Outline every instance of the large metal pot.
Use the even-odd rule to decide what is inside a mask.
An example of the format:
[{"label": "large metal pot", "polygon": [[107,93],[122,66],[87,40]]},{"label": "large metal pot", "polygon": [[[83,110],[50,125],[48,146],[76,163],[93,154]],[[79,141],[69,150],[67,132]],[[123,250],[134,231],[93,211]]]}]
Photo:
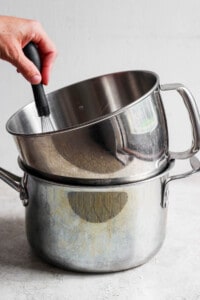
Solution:
[{"label": "large metal pot", "polygon": [[[27,166],[45,173],[71,178],[78,183],[84,182],[88,184],[95,182],[97,184],[103,180],[104,184],[131,182],[145,179],[159,173],[165,169],[170,159],[175,158],[187,158],[193,155],[199,148],[200,136],[199,123],[199,114],[194,99],[188,90],[181,84],[159,85],[159,78],[157,74],[147,71],[128,71],[106,75],[91,79],[60,89],[49,94],[48,98],[51,114],[51,118],[57,131],[46,133],[41,132],[41,121],[37,114],[34,103],[29,104],[12,116],[7,123],[7,129],[15,138],[21,158]],[[179,153],[171,153],[168,146],[168,133],[165,113],[162,102],[160,91],[175,90],[181,95],[189,114],[192,126],[193,138],[190,149]]]},{"label": "large metal pot", "polygon": [[26,228],[28,240],[31,246],[37,254],[47,261],[63,268],[87,272],[107,272],[123,270],[141,265],[150,259],[160,249],[165,237],[168,196],[168,185],[170,181],[191,175],[199,170],[199,161],[196,165],[195,157],[192,157],[194,170],[180,175],[169,176],[169,172],[175,163],[171,161],[165,171],[150,179],[138,182],[113,186],[79,186],[50,181],[35,174],[30,174],[24,169],[24,177],[20,178],[0,168],[0,178],[17,190],[26,207]]}]

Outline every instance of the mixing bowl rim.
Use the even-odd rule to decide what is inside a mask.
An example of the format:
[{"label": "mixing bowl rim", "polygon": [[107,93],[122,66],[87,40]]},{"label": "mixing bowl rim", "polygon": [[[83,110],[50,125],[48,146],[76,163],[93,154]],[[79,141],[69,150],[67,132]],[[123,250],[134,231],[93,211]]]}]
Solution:
[{"label": "mixing bowl rim", "polygon": [[139,70],[133,70],[121,71],[112,73],[108,73],[106,74],[93,77],[68,85],[53,91],[47,94],[47,98],[54,93],[58,92],[64,89],[72,87],[88,81],[96,80],[101,78],[113,75],[116,76],[120,74],[131,73],[131,72],[138,73],[147,73],[152,75],[155,79],[155,83],[150,90],[136,100],[136,101],[132,102],[125,106],[111,113],[109,113],[105,115],[80,124],[77,124],[73,126],[67,128],[61,129],[54,131],[34,133],[19,133],[11,129],[10,130],[10,125],[9,125],[14,118],[21,112],[26,110],[27,109],[31,106],[35,105],[34,101],[25,105],[14,113],[10,117],[6,123],[6,128],[9,133],[15,136],[32,137],[37,137],[35,136],[41,137],[49,135],[54,135],[63,133],[79,129],[86,127],[102,122],[122,113],[131,107],[137,104],[142,101],[150,95],[151,95],[154,90],[159,86],[159,78],[158,74],[153,71],[143,70],[137,69]]}]

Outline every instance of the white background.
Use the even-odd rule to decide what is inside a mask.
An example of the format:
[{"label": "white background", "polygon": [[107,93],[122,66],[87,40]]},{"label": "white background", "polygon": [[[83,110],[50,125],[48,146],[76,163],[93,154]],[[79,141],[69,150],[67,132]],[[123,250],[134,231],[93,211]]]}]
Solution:
[{"label": "white background", "polygon": [[[200,0],[194,0],[150,0],[37,0],[33,1],[23,0],[0,0],[0,13],[39,20],[57,47],[59,53],[53,69],[50,83],[46,90],[48,92],[75,82],[98,75],[122,70],[147,69],[159,73],[161,83],[181,82],[191,90],[200,108]],[[138,268],[129,271],[104,275],[90,275],[67,272],[45,264],[30,252],[25,234],[24,209],[20,203],[18,193],[1,181],[0,188],[0,299],[15,300],[75,300],[79,299],[88,300],[196,300],[200,300],[200,233],[199,174],[190,178],[170,183],[170,211],[168,219],[166,240],[161,250],[150,262]],[[33,99],[30,85],[8,62],[0,61],[0,102],[1,106],[0,129],[0,166],[19,173],[17,162],[17,151],[12,137],[6,132],[5,125],[9,117],[16,111]],[[184,149],[190,144],[191,134],[187,115],[178,95],[174,93],[163,94],[170,130],[170,146],[174,149]]]},{"label": "white background", "polygon": [[[39,20],[57,47],[59,53],[52,72],[50,84],[46,88],[46,93],[56,89],[97,75],[124,70],[145,69],[157,72],[160,77],[161,83],[179,82],[184,84],[190,89],[198,104],[200,104],[200,18],[199,14],[200,4],[198,0],[183,1],[177,0],[162,1],[158,0],[149,1],[145,0],[103,0],[99,1],[89,0],[37,0],[33,1],[21,0],[0,1],[0,13]],[[19,172],[17,164],[17,157],[18,153],[12,137],[5,129],[5,125],[9,117],[20,108],[33,100],[32,91],[30,86],[21,75],[16,72],[15,68],[4,61],[0,61],[0,101],[1,105],[0,134],[1,145],[0,150],[0,165],[12,171]],[[170,149],[175,150],[185,150],[190,145],[191,135],[190,126],[186,112],[180,97],[171,92],[162,94],[166,108],[170,133]]]}]

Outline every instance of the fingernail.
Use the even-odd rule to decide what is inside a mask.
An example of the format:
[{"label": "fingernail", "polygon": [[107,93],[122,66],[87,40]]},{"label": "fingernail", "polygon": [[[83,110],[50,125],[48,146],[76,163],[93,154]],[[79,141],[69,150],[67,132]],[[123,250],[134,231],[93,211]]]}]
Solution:
[{"label": "fingernail", "polygon": [[31,83],[34,84],[39,84],[41,81],[41,76],[39,75],[35,75],[31,77]]}]

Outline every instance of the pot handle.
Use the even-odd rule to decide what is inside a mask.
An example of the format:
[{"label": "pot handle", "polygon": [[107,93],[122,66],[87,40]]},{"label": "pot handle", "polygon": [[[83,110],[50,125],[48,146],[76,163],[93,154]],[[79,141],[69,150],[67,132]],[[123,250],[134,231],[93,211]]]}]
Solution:
[{"label": "pot handle", "polygon": [[166,208],[168,204],[168,195],[169,191],[168,186],[170,181],[175,180],[185,178],[196,173],[200,171],[200,163],[199,159],[195,156],[194,156],[190,158],[190,164],[192,168],[190,171],[184,172],[185,173],[175,175],[168,177],[163,186],[162,199],[161,207]]},{"label": "pot handle", "polygon": [[24,206],[27,206],[28,204],[28,193],[26,189],[27,175],[25,172],[24,177],[20,177],[2,168],[0,168],[0,179],[1,179],[10,186],[18,192],[19,192],[20,196],[20,200],[21,199]]},{"label": "pot handle", "polygon": [[187,110],[189,114],[190,121],[192,126],[193,140],[193,142],[191,148],[185,151],[179,152],[169,152],[171,160],[172,159],[183,159],[188,158],[192,156],[199,150],[200,138],[200,120],[199,111],[196,103],[191,93],[184,85],[178,83],[174,83],[172,84],[168,84],[160,85],[161,92],[162,91],[167,91],[176,90],[181,96],[183,100]]}]

